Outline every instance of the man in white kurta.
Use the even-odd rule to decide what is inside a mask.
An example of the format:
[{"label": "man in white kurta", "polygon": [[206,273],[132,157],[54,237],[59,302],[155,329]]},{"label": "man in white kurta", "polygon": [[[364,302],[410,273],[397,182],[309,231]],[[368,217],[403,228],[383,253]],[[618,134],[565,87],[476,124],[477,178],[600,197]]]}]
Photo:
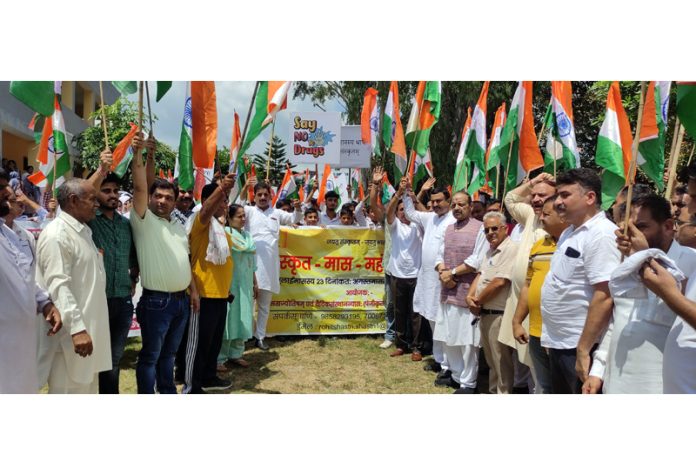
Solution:
[{"label": "man in white kurta", "polygon": [[245,206],[246,223],[245,228],[251,235],[256,245],[256,249],[258,296],[257,301],[258,311],[255,332],[256,346],[263,350],[269,349],[264,342],[272,295],[280,292],[279,274],[280,270],[280,264],[278,243],[281,225],[291,225],[302,220],[303,216],[299,201],[294,201],[294,214],[270,207],[270,187],[264,183],[257,183],[255,187],[255,206]]},{"label": "man in white kurta", "polygon": [[[416,211],[411,194],[406,194],[403,198],[404,210],[407,217],[410,221],[422,227],[424,231],[421,264],[416,287],[414,294],[413,309],[429,321],[430,327],[434,330],[440,303],[441,284],[438,273],[435,268],[440,247],[445,231],[449,225],[456,221],[449,209],[450,196],[448,191],[442,188],[435,188],[430,192],[433,212]],[[442,341],[433,340],[433,357],[436,363],[440,365],[443,375],[448,369]]]},{"label": "man in white kurta", "polygon": [[54,338],[49,338],[43,331],[39,332],[39,376],[41,385],[48,381],[49,393],[98,393],[98,373],[112,368],[106,292],[106,278],[103,263],[103,258],[94,244],[91,230],[85,223],[94,218],[98,204],[95,191],[89,183],[80,179],[70,179],[58,188],[57,195],[59,204],[63,212],[42,231],[37,246],[37,262],[40,278],[62,315],[63,327]]},{"label": "man in white kurta", "polygon": [[[547,173],[541,173],[530,181],[507,193],[504,199],[505,206],[513,219],[518,223],[511,234],[510,239],[518,244],[518,250],[512,270],[511,291],[507,299],[500,332],[498,337],[500,342],[517,349],[519,361],[532,368],[531,359],[528,353],[528,345],[519,345],[514,338],[512,331],[512,322],[517,304],[519,294],[526,280],[530,251],[535,242],[546,237],[546,233],[543,229],[539,220],[544,201],[555,193],[553,176]],[[528,319],[523,324],[528,332]]]},{"label": "man in white kurta", "polygon": [[[32,260],[18,248],[19,240],[12,230],[8,228],[0,217],[0,303],[0,377],[0,393],[35,393],[38,389],[38,381],[36,351],[36,333],[38,327],[45,328],[37,323],[37,313],[44,311],[47,315],[53,306],[47,292],[35,283],[35,270]],[[9,187],[0,187],[0,216],[8,214],[9,210],[7,198]]]},{"label": "man in white kurta", "polygon": [[[666,303],[652,292],[647,291],[646,298],[632,298],[622,297],[613,277],[610,286],[614,300],[614,309],[611,323],[594,354],[590,376],[583,386],[583,392],[596,393],[601,384],[603,393],[621,393],[626,394],[649,393],[659,394],[663,392],[663,354],[667,337],[677,316]],[[626,243],[633,244],[625,253],[632,253],[648,247],[662,250],[687,277],[696,272],[696,250],[682,246],[673,240],[674,228],[669,201],[657,195],[649,195],[633,200],[631,216],[632,232],[641,234]],[[625,265],[632,264],[624,261],[619,270]]]}]

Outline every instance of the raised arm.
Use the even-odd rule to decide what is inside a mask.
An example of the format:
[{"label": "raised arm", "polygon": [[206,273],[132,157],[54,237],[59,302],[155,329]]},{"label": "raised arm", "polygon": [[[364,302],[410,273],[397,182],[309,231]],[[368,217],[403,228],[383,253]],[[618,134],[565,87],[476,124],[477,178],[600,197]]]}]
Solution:
[{"label": "raised arm", "polygon": [[369,191],[370,206],[374,213],[376,218],[380,222],[384,220],[385,214],[384,206],[379,199],[379,191],[382,184],[383,168],[378,166],[373,170],[372,181]]},{"label": "raised arm", "polygon": [[145,145],[147,150],[146,166],[147,188],[149,190],[155,180],[156,176],[155,170],[156,168],[155,156],[156,148],[156,141],[153,135],[150,135],[147,140]]},{"label": "raised arm", "polygon": [[148,204],[148,190],[145,166],[142,160],[142,151],[145,143],[141,131],[134,137],[132,145],[134,154],[131,165],[133,185],[134,187],[133,208],[138,216],[142,219],[144,219]]},{"label": "raised arm", "polygon": [[534,216],[534,211],[530,204],[530,200],[532,189],[535,185],[544,181],[554,181],[553,175],[546,173],[541,173],[530,181],[524,182],[516,188],[508,192],[504,198],[504,203],[506,208],[515,221],[519,223],[525,223]]},{"label": "raised arm", "polygon": [[386,213],[386,219],[388,224],[391,226],[396,218],[396,212],[398,208],[398,203],[400,199],[402,199],[404,192],[405,188],[400,186],[395,194],[390,200],[387,206]]},{"label": "raised arm", "polygon": [[97,170],[88,178],[88,182],[90,183],[97,193],[100,191],[100,188],[103,181],[110,172],[111,167],[113,160],[113,155],[110,149],[107,148],[100,153],[100,164]]},{"label": "raised arm", "polygon": [[230,173],[224,177],[220,185],[203,204],[199,213],[199,221],[204,226],[208,225],[215,212],[220,206],[220,205],[228,195],[230,191],[233,187],[236,179],[236,174]]},{"label": "raised arm", "polygon": [[405,186],[403,198],[404,208],[405,213],[409,220],[419,225],[425,229],[427,223],[431,217],[431,213],[416,210],[413,200],[414,196],[410,188],[410,184],[406,176],[402,178],[401,187]]}]

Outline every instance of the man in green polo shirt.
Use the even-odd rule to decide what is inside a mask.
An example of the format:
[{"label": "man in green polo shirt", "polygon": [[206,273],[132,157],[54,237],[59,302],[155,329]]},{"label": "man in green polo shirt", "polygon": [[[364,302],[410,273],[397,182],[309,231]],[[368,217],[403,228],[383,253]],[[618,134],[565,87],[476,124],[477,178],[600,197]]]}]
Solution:
[{"label": "man in green polo shirt", "polygon": [[99,394],[119,394],[119,366],[125,347],[133,316],[132,294],[138,275],[137,262],[129,220],[117,212],[119,200],[120,180],[117,175],[109,172],[112,161],[112,153],[107,149],[101,153],[101,166],[88,180],[96,190],[99,207],[93,220],[87,223],[92,231],[92,239],[102,255],[106,274],[106,292],[109,320],[112,362],[112,370],[99,372]]},{"label": "man in green polo shirt", "polygon": [[[140,132],[133,140],[134,156],[132,162],[134,190],[133,208],[129,216],[140,269],[143,293],[137,305],[136,314],[141,327],[142,345],[136,368],[136,378],[139,393],[155,393],[155,387],[161,393],[177,393],[174,381],[174,361],[191,309],[197,312],[199,308],[199,297],[191,277],[188,239],[184,227],[170,216],[177,198],[178,190],[172,183],[157,178],[148,190],[145,166],[142,159],[142,149],[145,143]],[[152,137],[148,141],[148,148],[154,150],[155,141]],[[190,298],[186,291],[190,289]]]}]

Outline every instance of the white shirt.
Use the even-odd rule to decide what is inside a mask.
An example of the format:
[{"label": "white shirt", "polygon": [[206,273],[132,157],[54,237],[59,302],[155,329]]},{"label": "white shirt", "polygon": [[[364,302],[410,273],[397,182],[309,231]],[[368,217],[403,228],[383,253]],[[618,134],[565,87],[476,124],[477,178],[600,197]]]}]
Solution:
[{"label": "white shirt", "polygon": [[262,210],[256,206],[245,206],[246,221],[245,230],[251,234],[256,246],[256,259],[257,265],[256,276],[259,289],[271,291],[276,294],[280,292],[279,276],[280,264],[278,242],[281,225],[291,225],[302,220],[302,210],[296,210],[293,214],[269,206],[266,210]]},{"label": "white shirt", "polygon": [[393,223],[389,225],[391,236],[391,253],[388,264],[387,273],[395,277],[407,279],[416,278],[421,265],[421,256],[423,232],[419,225],[412,222],[407,225],[395,217]]},{"label": "white shirt", "polygon": [[[43,329],[39,333],[39,377],[41,382],[46,382],[54,357],[64,357],[70,378],[80,384],[90,384],[98,372],[112,369],[108,311],[106,296],[106,279],[102,256],[92,240],[92,231],[88,226],[79,222],[67,212],[63,212],[44,229],[37,244],[37,267],[40,281],[46,287],[62,317],[63,327],[55,336],[48,337]],[[74,352],[72,335],[86,330],[93,342],[93,354],[84,358]]]},{"label": "white shirt", "polygon": [[[696,394],[696,330],[681,318],[678,315],[666,339],[663,357],[663,392],[667,394]],[[685,295],[691,302],[696,302],[696,273],[690,275]]]},{"label": "white shirt", "polygon": [[593,285],[609,281],[612,273],[620,262],[620,253],[616,245],[614,232],[618,227],[605,217],[604,212],[598,211],[596,215],[577,228],[572,225],[563,232],[559,238],[557,248],[552,257],[550,268],[542,286],[541,297],[542,329],[541,344],[545,347],[557,349],[571,349],[576,348],[584,327],[590,302],[594,293]]},{"label": "white shirt", "polygon": [[435,321],[438,313],[440,300],[441,286],[439,275],[435,268],[439,250],[445,232],[448,226],[457,221],[450,212],[440,216],[433,212],[422,212],[416,210],[410,196],[405,195],[403,199],[405,213],[409,220],[421,226],[424,230],[421,260],[421,268],[418,274],[418,279],[414,295],[414,311],[420,314],[430,321]]},{"label": "white shirt", "polygon": [[[0,389],[0,393],[36,393],[38,389],[36,332],[40,322],[37,315],[50,300],[47,292],[35,283],[35,269],[32,262],[28,260],[16,245],[16,235],[0,220]],[[41,326],[43,332],[45,327]]]},{"label": "white shirt", "polygon": [[338,212],[335,217],[336,218],[331,218],[323,211],[319,213],[319,224],[324,226],[335,225],[341,225],[340,215]]},{"label": "white shirt", "polygon": [[[663,393],[663,353],[668,335],[677,315],[659,298],[649,290],[646,298],[626,298],[614,296],[614,307],[612,320],[597,349],[594,354],[590,375],[596,376],[604,380],[603,392],[616,394]],[[692,275],[696,270],[696,250],[682,246],[673,240],[667,254],[685,275]]]},{"label": "white shirt", "polygon": [[510,233],[509,238],[514,242],[521,242],[522,240],[523,235],[524,231],[524,225],[517,223],[513,228],[511,232]]}]

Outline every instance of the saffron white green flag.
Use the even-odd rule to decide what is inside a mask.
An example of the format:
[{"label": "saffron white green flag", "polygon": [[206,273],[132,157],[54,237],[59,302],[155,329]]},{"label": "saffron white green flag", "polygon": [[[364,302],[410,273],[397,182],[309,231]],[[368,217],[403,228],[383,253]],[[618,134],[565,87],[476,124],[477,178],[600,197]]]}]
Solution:
[{"label": "saffron white green flag", "polygon": [[[468,193],[472,195],[486,185],[485,160],[487,140],[486,133],[487,97],[489,85],[489,81],[485,81],[483,86],[477,103],[473,113],[471,125],[471,131],[469,139],[465,149],[465,155],[464,160],[472,165],[472,173],[471,180],[468,187]],[[454,190],[459,191],[456,187]]]},{"label": "saffron white green flag", "polygon": [[176,171],[178,174],[178,181],[179,187],[185,190],[193,190],[194,184],[192,141],[192,113],[191,90],[191,84],[187,81],[186,90],[186,95],[184,113],[180,138],[179,151],[176,165]]},{"label": "saffron white green flag", "polygon": [[58,186],[64,181],[64,177],[71,169],[71,165],[63,116],[57,97],[54,97],[54,111],[50,120],[45,121],[37,159],[39,163],[39,170],[30,176],[29,180],[36,185],[41,187],[50,186],[54,188]]},{"label": "saffron white green flag", "polygon": [[580,160],[575,135],[575,131],[572,107],[572,86],[570,81],[552,81],[552,97],[547,110],[545,119],[546,137],[546,144],[544,150],[544,170],[549,173],[580,167]]},{"label": "saffron white green flag", "polygon": [[462,132],[462,136],[456,160],[455,170],[455,174],[453,182],[453,190],[458,191],[464,189],[468,186],[468,177],[469,175],[468,164],[465,160],[465,154],[466,148],[471,132],[470,128],[472,119],[472,111],[470,106],[467,111],[467,117]]},{"label": "saffron white green flag", "polygon": [[608,93],[605,119],[599,133],[595,158],[596,163],[603,168],[602,177],[602,210],[610,208],[622,188],[626,185],[631,157],[631,130],[628,118],[622,104],[619,83],[615,81],[611,85]]},{"label": "saffron white green flag", "polygon": [[656,185],[661,192],[664,188],[663,174],[665,167],[665,147],[667,116],[669,100],[670,81],[663,81],[659,82],[651,81],[648,87],[645,99],[642,124],[639,139],[637,163],[643,171]]}]

